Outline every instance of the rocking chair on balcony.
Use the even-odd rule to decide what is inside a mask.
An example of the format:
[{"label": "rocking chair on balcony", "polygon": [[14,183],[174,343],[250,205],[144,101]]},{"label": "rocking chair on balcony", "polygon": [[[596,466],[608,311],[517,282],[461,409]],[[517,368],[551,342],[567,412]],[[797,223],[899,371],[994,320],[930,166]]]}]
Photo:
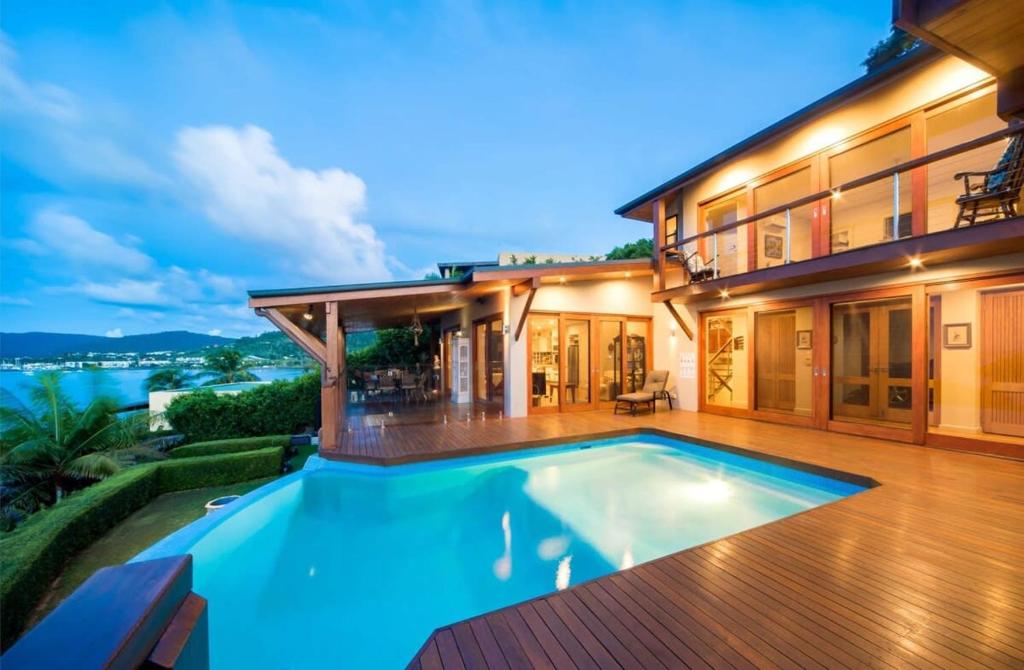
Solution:
[{"label": "rocking chair on balcony", "polygon": [[[955,200],[960,207],[954,227],[971,226],[976,223],[1018,216],[1016,206],[1020,199],[1021,188],[1024,183],[1024,141],[1021,133],[1013,135],[997,165],[992,170],[976,172],[962,172],[954,175],[954,180],[964,180],[965,193]],[[979,177],[984,178],[971,183],[971,177]]]},{"label": "rocking chair on balcony", "polygon": [[698,283],[717,278],[714,263],[706,263],[698,249],[690,254],[680,256],[682,263],[686,269],[690,279],[690,283]]}]

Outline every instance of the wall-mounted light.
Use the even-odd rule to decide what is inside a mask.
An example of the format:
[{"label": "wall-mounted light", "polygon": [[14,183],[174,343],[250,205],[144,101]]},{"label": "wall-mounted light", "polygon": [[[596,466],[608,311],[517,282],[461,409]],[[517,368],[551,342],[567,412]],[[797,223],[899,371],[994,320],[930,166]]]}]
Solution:
[{"label": "wall-mounted light", "polygon": [[302,318],[307,321],[312,321],[314,318],[313,310],[313,306],[309,305],[304,313],[303,312]]},{"label": "wall-mounted light", "polygon": [[670,324],[669,330],[671,339],[675,339],[676,337],[676,328],[675,324]]},{"label": "wall-mounted light", "polygon": [[562,276],[563,277],[559,277],[559,283],[563,284],[566,283],[566,277]]}]

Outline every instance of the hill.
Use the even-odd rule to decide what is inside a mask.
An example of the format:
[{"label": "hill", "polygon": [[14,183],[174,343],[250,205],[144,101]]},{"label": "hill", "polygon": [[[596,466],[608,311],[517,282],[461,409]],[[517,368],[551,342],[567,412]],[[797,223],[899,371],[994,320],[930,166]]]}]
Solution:
[{"label": "hill", "polygon": [[0,356],[7,358],[42,358],[74,353],[146,353],[160,351],[190,351],[212,346],[231,344],[234,339],[184,331],[168,331],[156,333],[133,335],[116,338],[92,335],[38,332],[18,333],[0,333]]}]

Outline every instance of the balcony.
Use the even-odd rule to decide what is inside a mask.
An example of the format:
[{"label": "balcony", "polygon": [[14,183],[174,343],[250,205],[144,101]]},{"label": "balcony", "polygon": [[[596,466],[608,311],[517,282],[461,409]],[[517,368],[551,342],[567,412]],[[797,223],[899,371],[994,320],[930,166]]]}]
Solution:
[{"label": "balcony", "polygon": [[726,200],[702,207],[701,218],[706,230],[660,247],[661,286],[653,299],[695,302],[721,294],[740,295],[778,288],[898,270],[912,263],[930,264],[978,258],[1024,250],[1024,222],[1020,200],[1024,171],[1024,128],[1016,125],[857,177],[857,167],[872,164],[871,155],[859,156],[852,151],[832,157],[828,167],[836,186],[796,198],[802,169],[761,189],[757,197],[736,196],[737,202],[756,202],[762,211],[736,218],[744,210]]}]

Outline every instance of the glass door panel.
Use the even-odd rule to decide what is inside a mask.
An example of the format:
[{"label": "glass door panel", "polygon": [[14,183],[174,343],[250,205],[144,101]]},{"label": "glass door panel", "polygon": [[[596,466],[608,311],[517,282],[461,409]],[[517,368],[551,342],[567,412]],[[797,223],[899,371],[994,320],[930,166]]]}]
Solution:
[{"label": "glass door panel", "polygon": [[565,322],[565,369],[564,398],[567,406],[578,405],[591,405],[590,363],[591,359],[590,334],[590,319],[581,319],[567,318]]},{"label": "glass door panel", "polygon": [[503,322],[501,318],[490,321],[488,332],[488,369],[489,399],[493,401],[502,401],[504,394],[504,343]]},{"label": "glass door panel", "polygon": [[710,315],[705,317],[704,398],[707,405],[735,408],[747,408],[748,386],[747,380],[748,370],[748,360],[746,342],[747,319],[744,313]]},{"label": "glass door panel", "polygon": [[530,341],[531,411],[557,410],[559,406],[559,318],[554,316],[538,315],[529,317]]},{"label": "glass door panel", "polygon": [[598,346],[600,385],[600,392],[599,399],[604,402],[613,401],[622,393],[622,369],[623,353],[622,338],[623,322],[619,320],[607,320],[601,319],[598,326]]},{"label": "glass door panel", "polygon": [[832,418],[909,424],[911,420],[911,330],[912,314],[910,297],[893,301],[840,304],[833,307],[832,322],[833,343],[832,358]]},{"label": "glass door panel", "polygon": [[812,340],[813,307],[807,306],[791,310],[761,313],[755,316],[756,364],[756,409],[811,417],[813,396],[813,361]]},{"label": "glass door panel", "polygon": [[[757,221],[757,268],[764,268],[807,259],[811,257],[811,237],[813,205],[804,205],[790,211],[788,224],[785,212],[773,215]],[[754,200],[755,214],[786,204],[813,192],[810,167],[807,167],[754,189]]]},{"label": "glass door panel", "polygon": [[626,355],[625,392],[630,393],[642,390],[648,368],[647,354],[648,322],[632,321],[627,321],[626,326],[627,342]]},{"label": "glass door panel", "polygon": [[473,339],[474,359],[473,363],[474,373],[474,399],[485,401],[489,398],[487,392],[488,383],[487,360],[487,325],[484,321],[474,324],[474,334]]},{"label": "glass door panel", "polygon": [[[716,249],[719,276],[729,276],[746,271],[746,229],[732,228],[707,239],[701,251],[704,259],[709,265],[714,263]],[[704,220],[704,230],[712,230],[727,226],[746,216],[745,194],[722,199],[703,208]]]}]

